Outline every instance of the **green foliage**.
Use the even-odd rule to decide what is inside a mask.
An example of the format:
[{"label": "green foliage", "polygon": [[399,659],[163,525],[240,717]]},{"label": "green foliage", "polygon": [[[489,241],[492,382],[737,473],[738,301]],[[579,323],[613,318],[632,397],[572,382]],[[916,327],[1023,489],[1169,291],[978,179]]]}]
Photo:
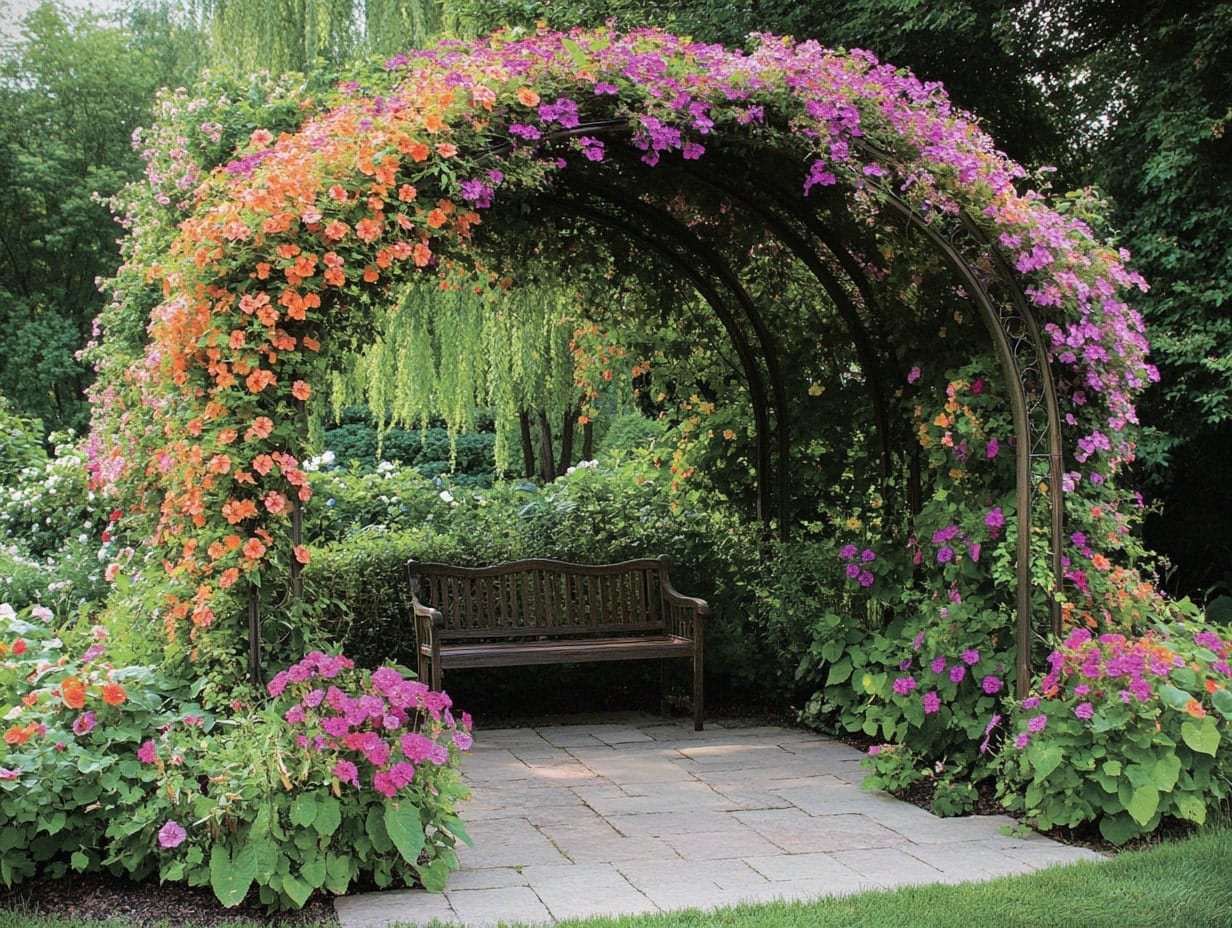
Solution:
[{"label": "green foliage", "polygon": [[1202,824],[1226,806],[1232,774],[1232,673],[1227,662],[1232,654],[1229,629],[1204,625],[1196,608],[1182,602],[1177,621],[1157,621],[1141,636],[1104,635],[1096,639],[1084,631],[1073,632],[1050,656],[1051,672],[1041,680],[1038,692],[1014,706],[1002,753],[998,789],[1003,802],[1041,829],[1097,823],[1103,837],[1119,845],[1154,830],[1166,819]]},{"label": "green foliage", "polygon": [[11,403],[6,397],[0,396],[0,487],[9,487],[17,483],[28,470],[41,470],[47,462],[47,455],[42,443],[44,432],[41,421],[21,416],[14,411]]},{"label": "green foliage", "polygon": [[233,703],[227,715],[216,715],[189,700],[185,682],[140,665],[116,666],[106,660],[107,635],[96,626],[90,646],[62,640],[47,623],[51,611],[37,607],[18,616],[8,605],[0,606],[0,710],[6,725],[0,755],[0,878],[7,887],[31,878],[106,870],[138,880],[150,878],[212,888],[219,901],[230,907],[254,895],[269,909],[299,908],[318,889],[339,895],[360,879],[380,886],[421,884],[438,892],[457,863],[455,843],[469,840],[454,808],[465,795],[457,770],[460,752],[470,748],[469,718],[453,719],[449,698],[388,669],[356,674],[348,660],[316,653],[274,678],[269,691],[278,697],[268,708]]},{"label": "green foliage", "polygon": [[91,321],[104,304],[95,279],[111,275],[119,261],[115,248],[116,226],[98,197],[110,197],[139,172],[140,164],[130,145],[133,128],[146,118],[157,87],[185,79],[184,60],[176,51],[191,41],[191,31],[180,24],[170,29],[167,7],[147,9],[124,28],[54,3],[43,3],[20,19],[21,38],[0,51],[0,123],[6,128],[0,141],[0,371],[0,388],[23,414],[40,417],[51,429],[83,426],[86,414],[82,393],[90,380],[89,369],[73,357],[91,335]]}]

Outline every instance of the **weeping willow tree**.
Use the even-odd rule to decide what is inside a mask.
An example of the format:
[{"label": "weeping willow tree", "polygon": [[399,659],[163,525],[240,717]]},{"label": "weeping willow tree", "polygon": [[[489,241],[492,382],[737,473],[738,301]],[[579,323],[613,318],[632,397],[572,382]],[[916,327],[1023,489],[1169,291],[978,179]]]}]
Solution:
[{"label": "weeping willow tree", "polygon": [[210,59],[216,67],[240,71],[267,70],[275,74],[289,71],[310,72],[320,60],[333,65],[367,54],[391,55],[411,47],[423,47],[444,34],[447,24],[441,0],[264,0],[258,4],[247,0],[194,0],[191,7],[207,33]]},{"label": "weeping willow tree", "polygon": [[[380,433],[392,425],[423,428],[433,416],[442,416],[453,435],[473,429],[478,410],[490,409],[497,420],[496,458],[500,471],[518,471],[547,480],[562,474],[574,457],[575,431],[588,392],[578,383],[578,345],[574,337],[586,314],[573,295],[563,290],[529,288],[484,295],[413,284],[379,321],[380,331],[369,345],[353,356],[347,368],[334,377],[332,401],[335,412],[348,402],[365,402],[374,413]],[[582,428],[583,457],[591,456],[592,423],[585,421]]]}]

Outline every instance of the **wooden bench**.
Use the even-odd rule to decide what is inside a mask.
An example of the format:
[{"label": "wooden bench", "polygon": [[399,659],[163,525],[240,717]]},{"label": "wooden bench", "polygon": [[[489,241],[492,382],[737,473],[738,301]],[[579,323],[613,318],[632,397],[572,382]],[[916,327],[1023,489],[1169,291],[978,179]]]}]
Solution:
[{"label": "wooden bench", "polygon": [[410,560],[407,565],[414,612],[419,678],[440,690],[443,669],[472,668],[646,659],[690,658],[693,666],[693,707],[695,730],[703,729],[703,620],[711,610],[704,600],[679,594],[670,582],[665,557],[589,566],[548,559],[529,559],[476,568]]}]

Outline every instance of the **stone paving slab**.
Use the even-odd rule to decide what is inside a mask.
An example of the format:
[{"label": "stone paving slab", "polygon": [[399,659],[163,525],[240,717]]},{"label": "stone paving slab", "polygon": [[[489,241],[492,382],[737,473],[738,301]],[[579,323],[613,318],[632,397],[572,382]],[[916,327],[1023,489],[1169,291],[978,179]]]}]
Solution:
[{"label": "stone paving slab", "polygon": [[1091,850],[1062,845],[1037,835],[1004,835],[1005,816],[941,819],[883,793],[859,788],[866,773],[854,748],[809,732],[720,720],[709,720],[705,732],[693,732],[691,723],[633,714],[575,724],[477,732],[475,748],[462,767],[473,797],[459,809],[476,846],[459,850],[460,867],[442,894],[407,889],[341,897],[334,903],[342,928],[376,928],[438,924],[486,928],[501,925],[544,925],[568,918],[714,908],[756,901],[815,899],[914,884],[967,882],[1101,857]]}]

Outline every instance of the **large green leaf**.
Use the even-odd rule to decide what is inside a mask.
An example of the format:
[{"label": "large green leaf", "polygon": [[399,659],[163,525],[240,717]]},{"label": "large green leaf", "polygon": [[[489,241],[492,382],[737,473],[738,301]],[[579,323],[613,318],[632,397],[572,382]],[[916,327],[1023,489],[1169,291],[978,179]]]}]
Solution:
[{"label": "large green leaf", "polygon": [[1027,758],[1032,765],[1036,778],[1041,779],[1046,778],[1059,766],[1063,759],[1063,755],[1060,747],[1044,741],[1034,741],[1028,748]]},{"label": "large green leaf", "polygon": [[419,810],[413,803],[405,800],[397,804],[389,804],[385,806],[383,819],[388,836],[406,863],[416,864],[425,842],[424,830]]},{"label": "large green leaf", "polygon": [[1177,813],[1182,818],[1200,825],[1206,821],[1207,806],[1201,797],[1192,793],[1182,793],[1175,796],[1174,800]]},{"label": "large green leaf", "polygon": [[1212,756],[1215,756],[1220,743],[1220,735],[1215,719],[1207,715],[1198,722],[1188,720],[1183,723],[1181,728],[1182,740],[1194,751]]},{"label": "large green leaf", "polygon": [[1130,800],[1127,806],[1127,810],[1132,818],[1141,826],[1146,827],[1158,810],[1160,799],[1159,791],[1154,785],[1143,785],[1134,789]]},{"label": "large green leaf", "polygon": [[[225,845],[216,843],[211,851],[210,862],[210,885],[221,904],[226,907],[232,907],[241,903],[247,895],[256,874],[251,870],[246,871],[239,865],[241,861],[233,860]],[[251,863],[253,855],[240,855]]]},{"label": "large green leaf", "polygon": [[316,816],[312,824],[315,829],[322,837],[327,837],[333,834],[341,824],[341,804],[335,797],[326,795],[317,800]]}]

